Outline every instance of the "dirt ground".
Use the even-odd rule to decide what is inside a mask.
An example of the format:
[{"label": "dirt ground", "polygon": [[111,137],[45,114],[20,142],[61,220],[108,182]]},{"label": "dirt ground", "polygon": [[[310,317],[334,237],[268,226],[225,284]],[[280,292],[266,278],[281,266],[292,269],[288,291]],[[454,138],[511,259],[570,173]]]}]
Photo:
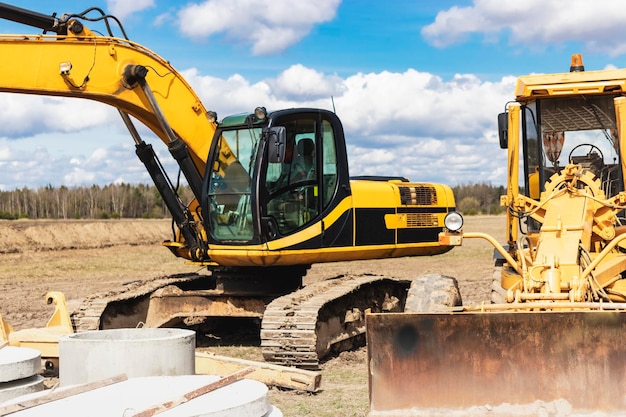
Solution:
[{"label": "dirt ground", "polygon": [[[71,308],[87,296],[117,288],[125,282],[183,272],[193,272],[193,268],[171,255],[160,243],[171,236],[171,222],[166,220],[105,220],[99,221],[0,221],[0,315],[17,330],[34,327],[44,327],[52,311],[52,307],[45,304],[44,297],[47,291],[63,291]],[[462,247],[441,256],[361,261],[314,265],[305,278],[306,283],[344,274],[375,273],[399,277],[413,277],[427,273],[439,273],[456,277],[459,283],[464,305],[475,304],[488,300],[491,275],[493,250],[485,240],[467,240]],[[368,410],[366,348],[344,353],[322,364],[322,391],[314,395],[291,391],[270,390],[270,402],[280,408],[285,416],[365,416]],[[464,230],[487,232],[502,241],[505,219],[501,216],[467,216]],[[214,349],[217,353],[255,360],[261,360],[260,347],[227,347]]]}]

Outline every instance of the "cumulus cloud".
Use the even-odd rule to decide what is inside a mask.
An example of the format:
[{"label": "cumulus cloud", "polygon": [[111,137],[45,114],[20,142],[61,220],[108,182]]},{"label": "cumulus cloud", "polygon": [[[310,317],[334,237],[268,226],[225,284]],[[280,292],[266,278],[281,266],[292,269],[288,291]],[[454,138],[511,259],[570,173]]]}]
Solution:
[{"label": "cumulus cloud", "polygon": [[283,72],[275,79],[271,80],[269,84],[275,94],[290,99],[294,99],[301,100],[305,98],[310,99],[328,98],[339,94],[346,90],[342,79],[335,74],[331,75],[327,75],[309,68],[307,68],[300,64],[292,66]]},{"label": "cumulus cloud", "polygon": [[125,0],[107,0],[107,7],[108,13],[114,16],[121,20],[129,16],[134,13],[139,12],[144,10],[155,6],[154,0],[135,0],[131,1]]},{"label": "cumulus cloud", "polygon": [[218,117],[222,117],[229,114],[251,111],[258,106],[263,105],[272,94],[269,85],[263,81],[252,84],[241,75],[235,74],[225,79],[200,74],[197,69],[194,68],[180,72],[183,76],[200,96],[206,108],[218,112]]},{"label": "cumulus cloud", "polygon": [[[0,191],[18,189],[24,187],[35,188],[48,185],[58,186],[63,185],[70,187],[126,183],[133,184],[151,182],[150,176],[136,156],[131,140],[120,143],[101,142],[101,145],[85,153],[81,150],[75,150],[70,147],[64,151],[57,148],[65,148],[66,143],[60,142],[55,146],[51,144],[31,148],[21,145],[19,141],[9,141],[0,138]],[[165,146],[154,140],[155,150],[163,162],[167,171],[176,174],[179,167],[172,160]]]},{"label": "cumulus cloud", "polygon": [[13,136],[30,136],[44,132],[71,132],[107,124],[116,113],[113,109],[102,104],[87,100],[29,95],[2,93],[0,97],[0,107],[4,109],[0,114],[0,135]]},{"label": "cumulus cloud", "polygon": [[472,5],[467,7],[454,6],[438,13],[434,22],[422,29],[422,35],[433,45],[443,47],[464,41],[473,35],[482,35],[488,41],[506,36],[512,44],[534,45],[539,44],[557,44],[569,41],[581,41],[588,50],[607,53],[613,57],[626,53],[626,41],[615,34],[620,32],[626,17],[626,10],[620,0],[598,0],[591,2],[584,0],[554,0],[547,2],[543,0],[530,0],[523,2],[504,2],[497,0],[474,0]]},{"label": "cumulus cloud", "polygon": [[179,30],[185,35],[193,39],[202,40],[218,35],[223,35],[228,39],[246,45],[252,45],[252,52],[256,55],[274,54],[283,51],[306,36],[315,25],[329,21],[334,18],[341,0],[329,0],[307,1],[276,0],[268,2],[261,0],[207,0],[203,2],[186,5],[178,13]]}]

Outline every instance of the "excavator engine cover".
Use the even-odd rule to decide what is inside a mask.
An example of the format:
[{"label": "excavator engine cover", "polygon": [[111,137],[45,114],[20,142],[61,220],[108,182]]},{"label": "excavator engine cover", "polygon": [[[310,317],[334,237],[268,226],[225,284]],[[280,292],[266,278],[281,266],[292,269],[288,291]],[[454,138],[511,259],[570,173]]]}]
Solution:
[{"label": "excavator engine cover", "polygon": [[370,392],[370,416],[447,415],[537,415],[537,405],[543,409],[553,407],[559,415],[571,412],[613,412],[626,410],[626,313],[614,311],[517,312],[473,312],[426,314],[368,314],[366,327]]}]

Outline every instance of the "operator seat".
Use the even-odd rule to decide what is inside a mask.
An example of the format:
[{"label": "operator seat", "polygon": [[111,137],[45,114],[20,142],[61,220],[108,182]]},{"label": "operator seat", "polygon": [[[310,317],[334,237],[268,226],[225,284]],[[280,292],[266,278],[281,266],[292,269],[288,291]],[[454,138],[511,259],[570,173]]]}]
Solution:
[{"label": "operator seat", "polygon": [[304,138],[297,142],[297,155],[294,160],[292,167],[292,181],[303,180],[310,178],[315,164],[314,161],[314,156],[315,146],[313,140],[309,138]]}]

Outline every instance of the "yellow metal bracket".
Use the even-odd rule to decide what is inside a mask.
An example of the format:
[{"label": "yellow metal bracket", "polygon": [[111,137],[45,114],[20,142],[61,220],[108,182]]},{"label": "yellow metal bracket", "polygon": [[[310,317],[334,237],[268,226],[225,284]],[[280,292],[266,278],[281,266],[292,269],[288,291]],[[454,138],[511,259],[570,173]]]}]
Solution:
[{"label": "yellow metal bracket", "polygon": [[0,318],[0,336],[7,340],[10,346],[31,348],[40,351],[46,370],[54,372],[58,367],[59,350],[58,345],[59,338],[65,335],[74,333],[69,312],[64,294],[60,292],[51,291],[47,293],[45,297],[47,304],[54,304],[55,308],[54,312],[44,328],[35,328],[13,331],[10,325]]}]

